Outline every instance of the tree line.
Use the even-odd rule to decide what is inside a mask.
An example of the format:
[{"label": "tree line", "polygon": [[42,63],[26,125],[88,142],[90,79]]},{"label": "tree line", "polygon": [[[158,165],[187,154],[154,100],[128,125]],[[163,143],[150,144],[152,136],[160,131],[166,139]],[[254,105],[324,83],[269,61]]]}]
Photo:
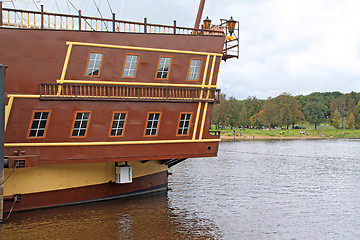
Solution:
[{"label": "tree line", "polygon": [[274,98],[269,97],[268,99],[262,100],[252,96],[244,100],[238,100],[233,97],[226,98],[226,94],[221,94],[220,99],[220,103],[214,106],[212,115],[211,124],[215,125],[219,128],[227,126],[235,127],[254,128],[265,128],[270,129],[276,127],[286,128],[293,127],[297,124],[308,123],[315,126],[315,130],[321,123],[327,123],[338,129],[356,129],[360,128],[360,93],[354,92],[344,94],[337,91],[335,92],[324,92],[326,93],[315,92],[308,95],[303,95],[293,96],[288,93],[283,93]]}]

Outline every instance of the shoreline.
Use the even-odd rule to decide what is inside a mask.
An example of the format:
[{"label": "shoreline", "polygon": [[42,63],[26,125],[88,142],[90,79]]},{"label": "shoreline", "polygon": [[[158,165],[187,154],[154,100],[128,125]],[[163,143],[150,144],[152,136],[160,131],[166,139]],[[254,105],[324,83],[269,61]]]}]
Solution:
[{"label": "shoreline", "polygon": [[309,140],[328,139],[336,139],[333,137],[323,137],[313,136],[295,137],[284,137],[266,136],[220,136],[220,139],[223,140],[302,140],[300,139]]}]

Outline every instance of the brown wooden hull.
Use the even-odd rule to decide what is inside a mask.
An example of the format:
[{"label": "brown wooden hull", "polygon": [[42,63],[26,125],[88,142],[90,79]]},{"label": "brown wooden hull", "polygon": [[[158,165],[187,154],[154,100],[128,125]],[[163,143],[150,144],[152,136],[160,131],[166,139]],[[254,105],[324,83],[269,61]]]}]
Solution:
[{"label": "brown wooden hull", "polygon": [[[126,184],[106,183],[96,185],[72,188],[68,189],[43,192],[38,193],[22,194],[20,199],[14,205],[13,211],[20,211],[51,207],[84,203],[133,196],[167,189],[167,171],[157,173],[133,179],[133,183]],[[13,204],[14,200],[12,196],[5,196],[4,207],[4,212],[9,212]]]}]

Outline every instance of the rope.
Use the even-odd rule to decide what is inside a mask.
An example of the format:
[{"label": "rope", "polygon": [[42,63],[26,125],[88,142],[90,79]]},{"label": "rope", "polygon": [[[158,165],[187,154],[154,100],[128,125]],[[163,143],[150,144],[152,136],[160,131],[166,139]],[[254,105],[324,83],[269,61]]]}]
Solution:
[{"label": "rope", "polygon": [[40,10],[37,5],[35,1],[36,0],[33,0],[33,2],[38,11],[40,11]]},{"label": "rope", "polygon": [[107,0],[108,5],[110,10],[112,14],[114,13],[109,2],[109,0]]},{"label": "rope", "polygon": [[14,196],[14,201],[10,210],[7,216],[3,221],[4,221],[8,220],[13,210],[14,206],[18,199],[17,200],[17,195]]},{"label": "rope", "polygon": [[9,175],[1,184],[0,182],[0,186],[4,184],[9,178],[13,173],[18,166],[19,164],[19,162],[17,162],[11,173]]},{"label": "rope", "polygon": [[93,0],[94,5],[95,5],[97,10],[100,15],[101,18],[103,18],[100,10],[98,6],[95,1],[96,0]]}]

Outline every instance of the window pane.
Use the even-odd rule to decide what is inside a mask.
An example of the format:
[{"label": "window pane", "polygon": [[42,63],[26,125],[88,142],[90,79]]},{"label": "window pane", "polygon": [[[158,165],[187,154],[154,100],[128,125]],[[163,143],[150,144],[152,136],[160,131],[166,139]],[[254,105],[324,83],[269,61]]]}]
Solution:
[{"label": "window pane", "polygon": [[40,119],[41,113],[42,112],[35,112],[34,117],[34,119]]},{"label": "window pane", "polygon": [[126,113],[115,113],[114,115],[113,124],[112,122],[112,127],[110,135],[113,136],[122,136],[125,123]]},{"label": "window pane", "polygon": [[45,128],[46,124],[46,120],[42,120],[40,123],[39,128]]},{"label": "window pane", "polygon": [[73,129],[72,136],[77,136],[77,137],[81,136],[85,136],[86,134],[88,122],[90,117],[90,113],[88,112],[79,112],[77,113],[76,114],[76,119],[74,123]]},{"label": "window pane", "polygon": [[35,137],[37,132],[36,130],[31,130],[29,136],[31,137]]},{"label": "window pane", "polygon": [[99,75],[99,73],[102,61],[103,54],[101,53],[96,53],[92,52],[91,54],[90,52],[90,57],[89,59],[87,68],[86,75]]},{"label": "window pane", "polygon": [[125,67],[124,65],[123,77],[135,77],[136,68],[137,66],[138,56],[136,55],[127,55],[126,60]]},{"label": "window pane", "polygon": [[33,120],[33,122],[31,128],[34,129],[32,128],[37,128],[39,124],[39,120]]},{"label": "window pane", "polygon": [[72,135],[73,136],[78,136],[78,130],[73,130]]},{"label": "window pane", "polygon": [[44,136],[44,130],[38,130],[37,136],[40,137]]},{"label": "window pane", "polygon": [[181,114],[180,117],[179,125],[178,130],[178,135],[187,135],[189,131],[191,116],[191,114]]},{"label": "window pane", "polygon": [[191,62],[191,64],[189,70],[188,80],[197,80],[199,75],[201,63],[201,60],[197,59],[193,59]]},{"label": "window pane", "polygon": [[146,127],[145,135],[156,135],[157,133],[157,129],[159,125],[160,115],[160,113],[151,113],[150,115],[149,113],[148,121]]},{"label": "window pane", "polygon": [[33,121],[32,121],[29,133],[29,137],[42,137],[44,136],[47,123],[47,119],[49,115],[49,112],[35,112],[34,114]]},{"label": "window pane", "polygon": [[79,128],[80,126],[81,121],[80,123],[80,121],[76,120],[74,126],[74,128]]},{"label": "window pane", "polygon": [[169,69],[170,69],[171,58],[169,57],[161,57],[159,63],[158,71],[157,74],[157,78],[161,78],[164,79],[168,78]]},{"label": "window pane", "polygon": [[86,128],[87,124],[87,121],[82,121],[81,126],[81,128]]}]

